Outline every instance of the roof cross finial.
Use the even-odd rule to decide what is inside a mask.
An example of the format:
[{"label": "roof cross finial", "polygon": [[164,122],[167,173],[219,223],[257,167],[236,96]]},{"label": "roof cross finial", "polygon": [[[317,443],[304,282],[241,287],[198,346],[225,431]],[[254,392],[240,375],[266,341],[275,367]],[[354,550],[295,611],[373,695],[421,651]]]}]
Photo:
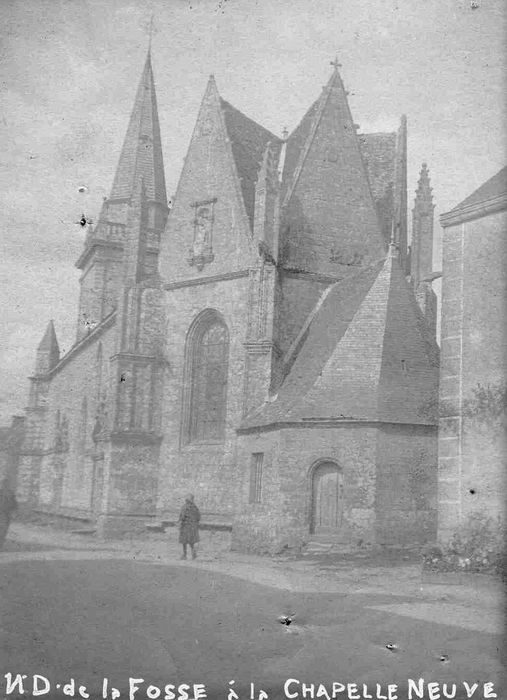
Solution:
[{"label": "roof cross finial", "polygon": [[149,34],[148,52],[150,53],[151,51],[152,43],[152,39],[154,31],[154,16],[152,12],[150,19],[149,30],[148,32]]},{"label": "roof cross finial", "polygon": [[330,65],[332,65],[335,69],[336,70],[343,66],[339,63],[337,55],[334,60],[335,61],[330,61]]}]

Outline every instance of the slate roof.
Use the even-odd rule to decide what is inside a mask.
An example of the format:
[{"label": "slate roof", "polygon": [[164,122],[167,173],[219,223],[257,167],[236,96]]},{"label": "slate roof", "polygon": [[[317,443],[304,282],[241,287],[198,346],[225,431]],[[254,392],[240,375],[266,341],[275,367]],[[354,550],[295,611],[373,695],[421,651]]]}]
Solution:
[{"label": "slate roof", "polygon": [[143,179],[148,200],[152,200],[167,206],[166,188],[156,95],[150,54],[148,54],[135,99],[134,104],[111,191],[110,199],[127,199],[131,197],[138,180]]},{"label": "slate roof", "polygon": [[292,366],[274,401],[268,402],[245,419],[239,430],[320,420],[346,420],[428,424],[435,424],[434,410],[438,384],[438,348],[424,319],[413,294],[395,257],[390,254],[385,261],[373,265],[354,276],[336,283],[326,290],[315,313],[310,316],[299,343],[293,350]]},{"label": "slate roof", "polygon": [[318,109],[319,103],[321,98],[319,97],[310,107],[295,130],[289,136],[287,141],[282,183],[282,201],[287,191],[287,187],[292,181],[295,169],[296,169],[300,156],[310,134]]},{"label": "slate roof", "polygon": [[389,243],[394,213],[394,200],[397,133],[393,132],[382,133],[360,134],[358,136],[362,156],[365,164],[372,194],[383,231],[384,239]]},{"label": "slate roof", "polygon": [[[380,132],[368,134],[358,134],[359,145],[362,157],[365,165],[372,194],[382,219],[393,216],[393,192],[395,184],[395,167],[397,132]],[[291,181],[301,153],[311,132],[314,121],[316,117],[321,97],[312,104],[312,105],[296,128],[287,140],[286,152],[283,176],[282,199]],[[391,208],[386,212],[386,198]]]},{"label": "slate roof", "polygon": [[230,140],[233,155],[241,185],[242,193],[246,210],[252,226],[253,224],[255,197],[255,188],[265,149],[269,141],[275,148],[275,157],[280,154],[281,140],[275,135],[249,118],[229,103],[220,98],[220,103],[228,136]]},{"label": "slate roof", "polygon": [[495,175],[488,180],[470,195],[461,202],[448,213],[456,212],[463,208],[476,204],[480,204],[505,194],[507,193],[507,165]]}]

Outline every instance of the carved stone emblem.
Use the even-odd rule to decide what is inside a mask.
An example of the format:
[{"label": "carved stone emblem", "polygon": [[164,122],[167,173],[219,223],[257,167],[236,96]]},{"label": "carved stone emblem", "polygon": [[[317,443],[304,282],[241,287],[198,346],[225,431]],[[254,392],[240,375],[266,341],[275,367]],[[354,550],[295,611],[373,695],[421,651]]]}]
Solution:
[{"label": "carved stone emblem", "polygon": [[194,234],[193,243],[189,253],[188,262],[191,266],[195,266],[200,271],[207,264],[213,261],[214,257],[212,249],[212,233],[214,217],[213,212],[215,200],[195,203],[193,206],[195,210],[194,222]]}]

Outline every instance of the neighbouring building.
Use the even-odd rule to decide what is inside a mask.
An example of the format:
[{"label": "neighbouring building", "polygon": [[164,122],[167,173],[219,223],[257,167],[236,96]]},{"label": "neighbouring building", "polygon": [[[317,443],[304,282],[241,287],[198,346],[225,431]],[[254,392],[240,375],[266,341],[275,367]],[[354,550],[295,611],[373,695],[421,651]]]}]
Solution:
[{"label": "neighbouring building", "polygon": [[27,435],[20,458],[18,496],[33,508],[93,518],[104,535],[145,527],[148,518],[170,521],[188,491],[194,492],[206,523],[231,527],[234,547],[266,550],[324,535],[344,542],[401,543],[434,538],[436,517],[438,354],[433,293],[430,287],[433,207],[426,166],[422,170],[413,213],[414,238],[410,254],[407,243],[407,124],[403,116],[397,132],[358,134],[336,61],[329,81],[292,134],[280,138],[245,116],[220,96],[213,76],[209,79],[171,209],[168,205],[151,58],[148,54],[111,191],[76,263],[81,272],[76,344],[61,358],[52,322],[38,347],[27,416]]},{"label": "neighbouring building", "polygon": [[449,212],[441,216],[443,235],[443,260],[440,393],[439,466],[438,475],[439,505],[438,521],[439,538],[445,541],[469,522],[473,514],[480,514],[505,523],[506,466],[507,340],[507,166]]},{"label": "neighbouring building", "polygon": [[19,460],[19,454],[24,441],[24,430],[25,418],[22,416],[13,416],[10,425],[0,427],[0,482],[6,477],[13,489],[17,480],[17,475]]}]

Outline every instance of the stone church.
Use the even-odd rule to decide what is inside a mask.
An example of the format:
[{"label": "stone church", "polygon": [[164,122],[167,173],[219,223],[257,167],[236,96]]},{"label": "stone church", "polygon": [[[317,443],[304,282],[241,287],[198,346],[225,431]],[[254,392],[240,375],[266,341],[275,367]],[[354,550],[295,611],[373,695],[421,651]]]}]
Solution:
[{"label": "stone church", "polygon": [[192,492],[203,514],[203,527],[230,529],[234,547],[267,552],[322,537],[340,542],[397,544],[434,538],[436,529],[438,350],[435,338],[436,298],[432,290],[433,204],[427,168],[423,166],[414,204],[411,245],[407,244],[407,118],[391,133],[361,134],[354,122],[336,60],[329,81],[292,133],[277,137],[222,99],[212,75],[206,88],[175,195],[168,203],[151,55],[147,56],[109,198],[105,200],[95,226],[89,228],[77,266],[81,272],[76,344],[61,358],[52,321],[37,350],[18,471],[18,497],[27,507],[64,516],[88,518],[105,537],[142,529],[150,522],[172,523],[186,493]]}]

